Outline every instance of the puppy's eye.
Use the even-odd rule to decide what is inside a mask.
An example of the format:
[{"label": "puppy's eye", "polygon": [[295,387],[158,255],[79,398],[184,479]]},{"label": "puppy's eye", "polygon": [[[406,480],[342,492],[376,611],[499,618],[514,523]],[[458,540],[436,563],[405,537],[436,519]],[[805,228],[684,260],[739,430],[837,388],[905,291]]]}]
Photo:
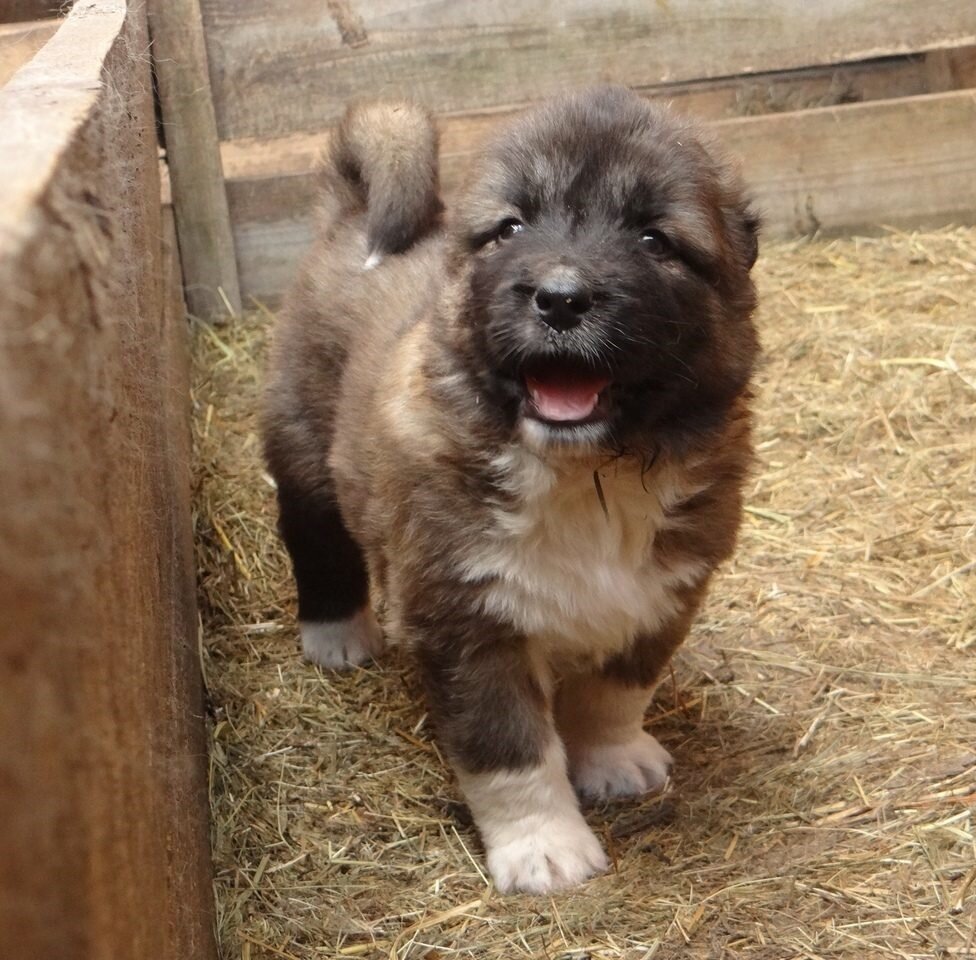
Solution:
[{"label": "puppy's eye", "polygon": [[496,240],[503,242],[512,238],[524,230],[524,224],[518,220],[513,218],[504,221],[500,224],[496,233]]},{"label": "puppy's eye", "polygon": [[646,251],[655,256],[662,257],[670,254],[673,250],[673,246],[669,238],[661,231],[653,228],[649,228],[642,231],[640,237],[640,244]]}]

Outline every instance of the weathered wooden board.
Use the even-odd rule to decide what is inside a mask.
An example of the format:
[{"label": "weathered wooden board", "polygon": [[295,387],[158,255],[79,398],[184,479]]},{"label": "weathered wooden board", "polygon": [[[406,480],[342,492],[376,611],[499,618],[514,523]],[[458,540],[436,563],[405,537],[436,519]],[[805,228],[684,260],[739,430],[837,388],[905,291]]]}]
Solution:
[{"label": "weathered wooden board", "polygon": [[189,535],[185,317],[177,296],[171,232],[164,252],[145,10],[122,0],[85,0],[43,50],[0,91],[0,545],[0,926],[4,957],[113,960],[125,957],[202,960],[214,957],[208,841],[205,751]]},{"label": "weathered wooden board", "polygon": [[976,221],[976,89],[956,92],[719,122],[713,128],[731,152],[742,158],[743,168],[772,235],[788,236],[819,231],[830,233],[890,225],[907,227]]},{"label": "weathered wooden board", "polygon": [[[852,64],[663,86],[643,94],[650,101],[668,103],[675,109],[706,121],[924,94],[968,85],[961,76],[969,62],[964,62],[957,51],[939,51],[935,54],[897,57]],[[329,129],[310,133],[299,133],[271,138],[247,138],[225,141],[220,146],[223,168],[228,180],[307,173],[316,166],[330,139]],[[457,140],[476,139],[488,134],[495,124],[517,111],[497,109],[451,119],[450,130]],[[976,48],[966,48],[975,51],[972,60],[976,65]]]},{"label": "weathered wooden board", "polygon": [[313,173],[251,178],[227,182],[228,196],[238,260],[241,266],[242,292],[246,305],[255,300],[270,306],[276,304],[294,276],[299,263],[312,241],[312,212],[316,198],[316,179]]},{"label": "weathered wooden board", "polygon": [[222,140],[318,131],[333,122],[349,99],[386,95],[409,96],[440,112],[460,112],[525,103],[583,83],[614,81],[637,87],[864,59],[976,42],[976,4],[971,0],[943,0],[935,7],[910,0],[827,0],[803,4],[792,0],[561,0],[466,0],[448,3],[443,0],[342,0],[314,4],[301,0],[201,0],[220,136]]},{"label": "weathered wooden board", "polygon": [[200,12],[197,0],[149,0],[149,18],[152,49],[163,119],[162,131],[165,144],[189,307],[193,314],[206,319],[221,313],[241,311],[240,289],[221,165]]},{"label": "weathered wooden board", "polygon": [[[767,236],[787,236],[819,229],[828,232],[875,228],[880,224],[915,225],[976,221],[976,91],[954,92],[717,121],[713,127],[729,150],[741,159],[743,170],[764,212]],[[314,147],[304,140],[306,166],[278,176],[271,161],[246,151],[230,158],[227,168],[249,173],[227,183],[245,295],[273,304],[285,289],[311,239],[310,210],[317,189],[310,165],[325,139],[314,138]],[[442,185],[448,195],[456,191],[474,155],[499,118],[481,115],[441,120]],[[269,163],[265,176],[258,172],[261,163]]]},{"label": "weathered wooden board", "polygon": [[18,68],[29,60],[57,30],[60,21],[54,20],[37,20],[24,23],[0,24],[0,87],[14,74]]}]

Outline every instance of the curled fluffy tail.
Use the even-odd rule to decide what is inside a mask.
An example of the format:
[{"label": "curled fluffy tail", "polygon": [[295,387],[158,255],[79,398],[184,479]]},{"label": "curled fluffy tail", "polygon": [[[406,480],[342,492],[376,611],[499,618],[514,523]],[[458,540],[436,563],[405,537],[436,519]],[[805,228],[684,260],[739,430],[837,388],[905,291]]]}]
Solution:
[{"label": "curled fluffy tail", "polygon": [[330,151],[330,174],[341,179],[356,203],[366,207],[369,263],[374,263],[387,254],[401,253],[437,226],[442,209],[438,186],[437,136],[429,114],[415,105],[399,102],[380,102],[349,107],[337,130]]}]

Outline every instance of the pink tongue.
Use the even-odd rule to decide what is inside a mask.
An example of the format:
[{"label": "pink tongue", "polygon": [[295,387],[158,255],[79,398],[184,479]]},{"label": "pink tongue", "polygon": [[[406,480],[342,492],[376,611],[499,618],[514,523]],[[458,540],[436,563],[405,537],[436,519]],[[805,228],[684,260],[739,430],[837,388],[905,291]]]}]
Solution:
[{"label": "pink tongue", "polygon": [[527,376],[526,383],[532,402],[539,416],[546,420],[563,422],[580,421],[591,415],[598,403],[600,391],[608,385],[609,380],[602,378],[579,378],[565,377],[546,379]]}]

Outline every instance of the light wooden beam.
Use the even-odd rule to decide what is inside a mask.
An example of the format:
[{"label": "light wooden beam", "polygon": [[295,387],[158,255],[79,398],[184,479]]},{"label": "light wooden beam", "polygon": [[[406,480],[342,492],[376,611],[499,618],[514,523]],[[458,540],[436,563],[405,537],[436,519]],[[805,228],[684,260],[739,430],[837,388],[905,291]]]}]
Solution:
[{"label": "light wooden beam", "polygon": [[240,286],[220,156],[203,29],[198,0],[148,0],[152,57],[157,79],[162,116],[162,128],[169,169],[187,302],[191,313],[202,318],[241,310]]}]

